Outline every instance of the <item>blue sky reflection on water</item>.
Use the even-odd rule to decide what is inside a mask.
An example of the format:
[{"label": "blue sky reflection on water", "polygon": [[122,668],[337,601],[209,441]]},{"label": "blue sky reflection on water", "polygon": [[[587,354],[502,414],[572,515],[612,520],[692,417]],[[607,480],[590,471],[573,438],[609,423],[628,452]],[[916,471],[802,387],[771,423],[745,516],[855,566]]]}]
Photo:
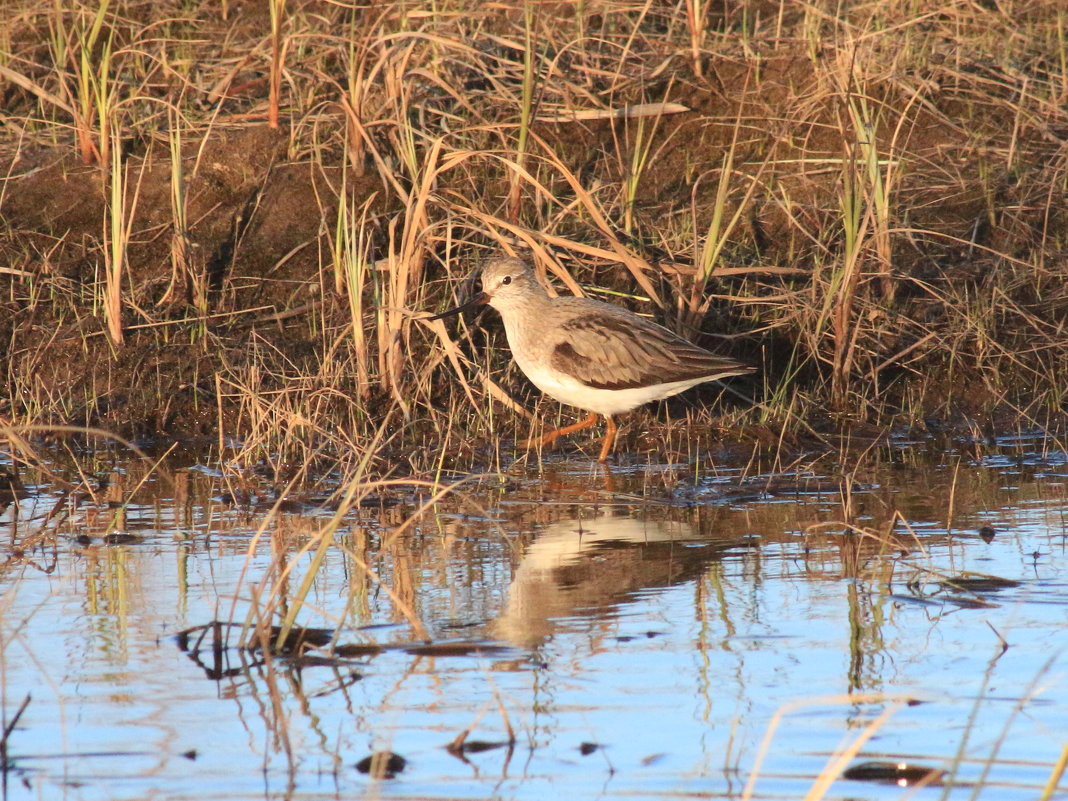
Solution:
[{"label": "blue sky reflection on water", "polygon": [[[4,710],[9,719],[28,692],[33,697],[10,740],[9,798],[123,799],[667,797],[697,795],[740,797],[776,709],[798,702],[780,723],[755,787],[755,798],[802,798],[834,750],[857,735],[890,704],[857,702],[871,693],[911,701],[878,729],[856,759],[907,759],[946,769],[966,737],[959,780],[975,781],[997,750],[981,798],[1035,798],[1068,739],[1068,686],[1064,679],[1068,603],[1066,470],[1063,455],[1021,458],[1014,451],[977,465],[962,459],[877,465],[853,477],[850,512],[857,529],[894,534],[879,540],[843,536],[844,503],[835,474],[776,478],[772,492],[723,494],[741,481],[727,471],[693,483],[693,468],[622,471],[612,494],[598,490],[599,474],[585,462],[558,460],[540,476],[491,479],[466,491],[472,504],[446,498],[390,543],[390,535],[411,516],[419,500],[348,517],[317,576],[302,623],[327,628],[342,620],[339,642],[395,646],[377,654],[299,666],[282,657],[266,665],[254,653],[202,646],[199,665],[176,646],[176,632],[216,620],[244,621],[255,584],[270,587],[279,556],[295,561],[292,593],[310,561],[294,555],[329,516],[286,513],[270,521],[250,554],[263,514],[219,504],[218,477],[194,470],[180,496],[150,478],[119,526],[137,542],[103,544],[112,510],[87,502],[52,514],[58,493],[45,484],[1,517],[9,559],[1,578]],[[397,603],[407,604],[435,640],[495,646],[484,654],[413,654],[414,635]],[[391,749],[409,760],[398,779],[374,783],[352,766],[374,749]],[[497,744],[508,738],[505,716],[518,742],[458,758],[442,747],[470,726],[470,739]],[[838,781],[827,798],[902,798],[901,788]],[[1012,580],[1003,586],[951,587],[946,581],[973,572]],[[367,579],[350,555],[358,552],[395,596]],[[940,798],[941,788],[927,788],[915,797]]]}]

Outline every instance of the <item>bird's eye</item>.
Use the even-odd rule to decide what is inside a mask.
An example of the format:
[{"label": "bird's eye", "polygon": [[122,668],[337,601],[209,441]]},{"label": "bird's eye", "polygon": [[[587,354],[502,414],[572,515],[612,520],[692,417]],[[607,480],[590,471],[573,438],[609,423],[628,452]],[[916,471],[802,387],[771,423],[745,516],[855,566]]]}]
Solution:
[{"label": "bird's eye", "polygon": [[507,276],[504,276],[501,282],[502,285],[509,285],[512,281],[512,277],[509,275],[505,275]]}]

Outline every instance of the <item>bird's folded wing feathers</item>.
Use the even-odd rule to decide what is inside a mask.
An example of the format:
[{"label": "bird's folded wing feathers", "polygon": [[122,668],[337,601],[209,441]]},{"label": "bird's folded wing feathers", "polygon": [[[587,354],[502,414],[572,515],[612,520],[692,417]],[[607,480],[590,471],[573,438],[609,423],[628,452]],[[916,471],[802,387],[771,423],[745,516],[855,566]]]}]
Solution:
[{"label": "bird's folded wing feathers", "polygon": [[749,372],[752,368],[728,358],[715,355],[691,343],[660,326],[638,318],[637,322],[608,315],[595,314],[569,320],[560,327],[560,340],[552,350],[552,367],[565,373],[588,386],[600,389],[623,389],[689,380],[702,377],[723,377]]}]

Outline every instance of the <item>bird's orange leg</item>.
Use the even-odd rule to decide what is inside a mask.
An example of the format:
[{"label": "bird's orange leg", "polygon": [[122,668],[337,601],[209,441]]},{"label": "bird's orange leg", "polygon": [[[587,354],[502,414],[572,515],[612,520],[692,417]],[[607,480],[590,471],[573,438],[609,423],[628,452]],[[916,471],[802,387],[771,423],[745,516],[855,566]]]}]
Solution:
[{"label": "bird's orange leg", "polygon": [[579,422],[548,433],[539,438],[528,439],[521,442],[522,447],[550,446],[554,444],[559,437],[580,431],[590,427],[596,424],[598,416],[596,412],[591,412],[588,417]]},{"label": "bird's orange leg", "polygon": [[617,426],[612,416],[606,414],[606,431],[600,455],[598,461],[602,463],[606,462],[615,440],[617,432]]}]

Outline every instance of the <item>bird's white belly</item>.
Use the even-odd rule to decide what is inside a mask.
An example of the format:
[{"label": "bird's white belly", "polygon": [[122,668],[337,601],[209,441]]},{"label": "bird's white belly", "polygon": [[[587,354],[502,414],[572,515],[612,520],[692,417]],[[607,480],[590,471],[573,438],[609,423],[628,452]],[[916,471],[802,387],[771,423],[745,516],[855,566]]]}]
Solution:
[{"label": "bird's white belly", "polygon": [[621,414],[649,402],[674,395],[708,379],[700,378],[683,381],[616,390],[592,388],[566,375],[538,365],[517,359],[517,364],[534,385],[544,393],[563,403],[603,415]]}]

